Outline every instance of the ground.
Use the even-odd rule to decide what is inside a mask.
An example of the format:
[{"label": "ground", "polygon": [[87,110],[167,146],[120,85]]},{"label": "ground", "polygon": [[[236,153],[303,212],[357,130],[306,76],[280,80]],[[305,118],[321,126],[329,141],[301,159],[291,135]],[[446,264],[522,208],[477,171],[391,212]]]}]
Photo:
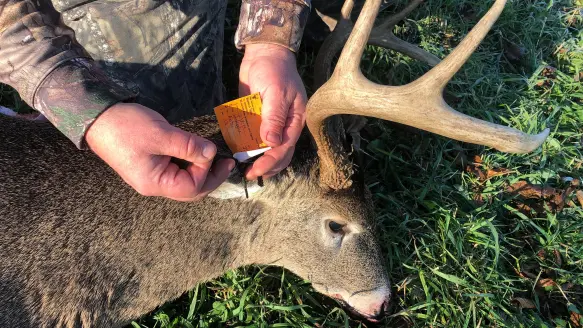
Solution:
[{"label": "ground", "polygon": [[[374,121],[366,128],[367,180],[375,199],[381,239],[394,294],[390,316],[377,326],[404,327],[583,327],[583,188],[580,184],[583,174],[583,0],[510,0],[503,14],[484,42],[447,87],[445,97],[452,106],[466,114],[534,133],[550,127],[551,135],[542,148],[526,155],[510,155],[488,148],[462,143],[399,125]],[[213,327],[218,326],[299,327],[374,326],[349,315],[336,302],[314,293],[309,283],[277,268],[250,267],[229,272],[219,279],[200,285],[179,299],[132,323],[132,327]],[[398,36],[444,58],[475,23],[493,1],[445,0],[428,0],[394,30]],[[392,51],[369,47],[361,64],[364,74],[375,82],[396,85],[412,81],[430,68]],[[304,44],[298,56],[300,70],[310,95],[315,48]],[[225,79],[231,98],[235,98],[236,64],[240,57],[232,48],[232,40],[228,36]],[[0,92],[0,105],[21,109],[27,108],[13,91],[5,86]],[[236,25],[236,8],[231,7],[227,22],[227,36],[231,35]],[[387,15],[403,7],[407,1],[399,0],[382,14]]]}]

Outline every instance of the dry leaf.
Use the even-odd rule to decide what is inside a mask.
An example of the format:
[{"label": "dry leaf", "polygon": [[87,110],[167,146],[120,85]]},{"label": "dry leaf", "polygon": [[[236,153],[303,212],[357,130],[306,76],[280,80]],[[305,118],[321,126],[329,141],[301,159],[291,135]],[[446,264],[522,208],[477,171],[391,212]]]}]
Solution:
[{"label": "dry leaf", "polygon": [[532,309],[536,308],[536,305],[530,300],[525,298],[517,297],[511,300],[512,303],[516,305],[521,309]]},{"label": "dry leaf", "polygon": [[571,312],[570,316],[570,320],[574,327],[582,327],[581,322],[582,317],[581,314],[575,312]]},{"label": "dry leaf", "polygon": [[538,199],[546,201],[548,206],[557,212],[561,211],[564,207],[571,195],[576,189],[578,182],[572,183],[564,190],[557,189],[549,186],[534,185],[524,181],[518,181],[507,188],[508,192],[522,197],[526,199]]},{"label": "dry leaf", "polygon": [[508,192],[518,194],[523,197],[529,199],[545,199],[557,194],[556,189],[551,187],[545,187],[538,185],[533,185],[525,181],[518,181],[508,187]]},{"label": "dry leaf", "polygon": [[537,283],[538,286],[543,288],[555,286],[556,284],[553,279],[547,278],[542,278],[544,279],[540,279]]},{"label": "dry leaf", "polygon": [[504,168],[498,168],[496,169],[491,169],[487,170],[487,179],[489,179],[496,176],[500,176],[508,174],[512,172],[511,170]]},{"label": "dry leaf", "polygon": [[554,67],[550,66],[546,66],[541,72],[541,76],[545,78],[545,80],[542,80],[537,83],[538,88],[539,87],[547,87],[551,86],[551,80],[557,79],[556,78],[556,73],[557,69]]},{"label": "dry leaf", "polygon": [[579,202],[581,207],[583,207],[583,191],[579,190],[576,192],[576,196]]}]

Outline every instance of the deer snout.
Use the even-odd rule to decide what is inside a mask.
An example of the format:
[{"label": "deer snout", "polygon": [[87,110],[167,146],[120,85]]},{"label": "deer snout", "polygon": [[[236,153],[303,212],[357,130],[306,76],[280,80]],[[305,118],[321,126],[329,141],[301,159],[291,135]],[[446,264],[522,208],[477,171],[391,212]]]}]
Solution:
[{"label": "deer snout", "polygon": [[388,310],[389,303],[391,294],[390,289],[386,286],[382,286],[370,291],[357,292],[347,299],[348,305],[360,314],[370,320],[375,321],[375,319],[385,315]]}]

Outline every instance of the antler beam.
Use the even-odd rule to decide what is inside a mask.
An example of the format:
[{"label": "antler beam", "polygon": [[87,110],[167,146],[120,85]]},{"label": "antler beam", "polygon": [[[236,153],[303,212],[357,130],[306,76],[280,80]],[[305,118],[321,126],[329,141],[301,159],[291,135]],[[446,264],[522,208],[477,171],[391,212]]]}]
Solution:
[{"label": "antler beam", "polygon": [[456,112],[444,100],[442,94],[447,83],[473,53],[491,28],[503,10],[506,0],[496,0],[493,6],[470,32],[453,52],[434,68],[414,82],[401,86],[385,86],[376,84],[365,78],[359,68],[360,60],[371,33],[381,0],[368,0],[365,5],[342,52],[335,70],[330,80],[321,87],[308,102],[307,125],[317,145],[321,162],[320,169],[321,184],[332,189],[345,189],[351,184],[346,182],[350,172],[341,170],[346,166],[346,157],[338,154],[330,144],[331,139],[326,134],[324,122],[330,116],[341,114],[360,115],[384,119],[412,126],[457,140],[492,147],[505,152],[522,153],[533,151],[541,145],[549,134],[548,129],[537,135],[526,134],[516,129],[484,121]]}]

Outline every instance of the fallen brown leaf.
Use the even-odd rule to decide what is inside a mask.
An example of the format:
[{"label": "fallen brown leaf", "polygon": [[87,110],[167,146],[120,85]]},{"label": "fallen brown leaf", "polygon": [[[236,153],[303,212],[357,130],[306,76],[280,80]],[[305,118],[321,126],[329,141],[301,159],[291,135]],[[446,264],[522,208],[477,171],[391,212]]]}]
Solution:
[{"label": "fallen brown leaf", "polygon": [[536,306],[531,300],[524,298],[518,297],[511,299],[511,303],[512,303],[517,306],[521,309],[532,309],[536,308]]},{"label": "fallen brown leaf", "polygon": [[518,194],[523,197],[529,199],[544,199],[548,198],[557,194],[556,189],[551,187],[545,187],[538,185],[534,185],[529,183],[525,181],[518,181],[508,187],[508,192],[515,194]]},{"label": "fallen brown leaf", "polygon": [[[525,199],[533,199],[546,201],[547,205],[556,212],[560,212],[564,207],[568,201],[570,196],[576,189],[579,183],[577,179],[576,183],[571,183],[566,189],[562,190],[548,186],[534,185],[524,181],[519,181],[511,185],[507,188],[507,192],[520,196]],[[537,207],[537,213],[544,209],[542,206],[539,210]]]},{"label": "fallen brown leaf", "polygon": [[555,286],[556,284],[553,279],[547,278],[542,278],[544,279],[540,279],[537,283],[538,286],[543,288]]},{"label": "fallen brown leaf", "polygon": [[551,86],[551,80],[557,79],[556,78],[556,73],[557,69],[554,67],[550,66],[546,66],[541,72],[541,76],[545,78],[545,80],[542,80],[537,83],[538,88],[539,87],[547,87]]},{"label": "fallen brown leaf", "polygon": [[581,207],[583,207],[583,191],[579,190],[576,192],[576,196],[579,202]]},{"label": "fallen brown leaf", "polygon": [[571,312],[570,316],[570,320],[574,327],[582,327],[582,320],[581,322],[582,317],[581,314],[575,312]]},{"label": "fallen brown leaf", "polygon": [[487,175],[487,179],[489,179],[496,176],[500,176],[508,174],[512,172],[511,170],[504,168],[498,168],[496,169],[491,169],[487,170],[486,177]]}]

